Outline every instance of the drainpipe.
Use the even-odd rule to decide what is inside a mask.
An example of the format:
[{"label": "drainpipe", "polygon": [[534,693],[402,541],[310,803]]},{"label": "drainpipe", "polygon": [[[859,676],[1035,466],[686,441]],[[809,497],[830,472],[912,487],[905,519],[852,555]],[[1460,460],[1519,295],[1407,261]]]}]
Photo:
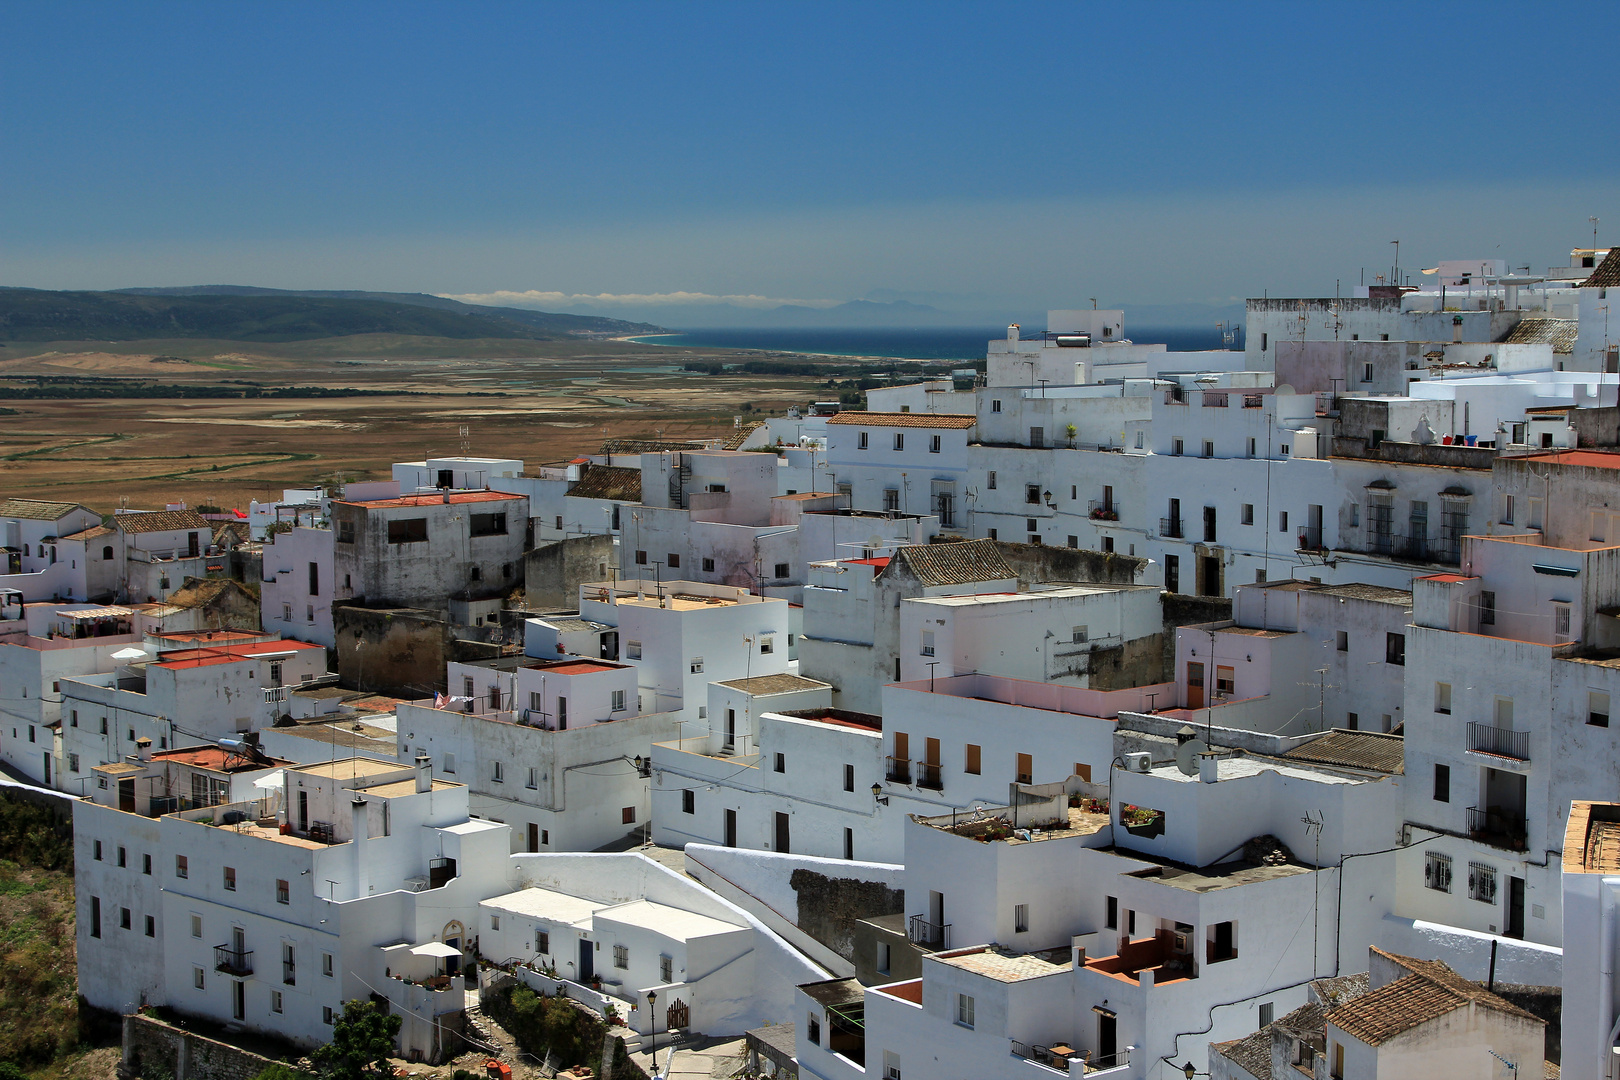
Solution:
[{"label": "drainpipe", "polygon": [[1620,1032],[1620,1018],[1614,1017],[1614,979],[1615,919],[1614,896],[1620,879],[1606,877],[1599,888],[1600,937],[1598,1005],[1601,1021],[1609,1024],[1607,1038],[1600,1051],[1603,1056],[1603,1076],[1613,1076],[1615,1055],[1611,1051]]},{"label": "drainpipe", "polygon": [[353,871],[357,898],[363,898],[369,895],[369,886],[366,878],[365,855],[365,846],[368,838],[367,801],[362,798],[356,797],[351,804],[352,816]]}]

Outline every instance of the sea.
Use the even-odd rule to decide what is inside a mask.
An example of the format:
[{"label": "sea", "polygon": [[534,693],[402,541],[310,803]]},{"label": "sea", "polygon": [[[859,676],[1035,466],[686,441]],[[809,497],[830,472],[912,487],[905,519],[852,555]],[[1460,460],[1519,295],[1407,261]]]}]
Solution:
[{"label": "sea", "polygon": [[[989,340],[1005,337],[1006,327],[964,328],[692,328],[666,334],[637,337],[634,341],[650,344],[694,348],[719,348],[848,357],[875,357],[925,361],[967,361],[984,360]],[[1130,339],[1138,343],[1164,343],[1173,351],[1193,351],[1223,348],[1219,331],[1185,327],[1131,328]],[[1241,333],[1236,348],[1242,348]]]}]

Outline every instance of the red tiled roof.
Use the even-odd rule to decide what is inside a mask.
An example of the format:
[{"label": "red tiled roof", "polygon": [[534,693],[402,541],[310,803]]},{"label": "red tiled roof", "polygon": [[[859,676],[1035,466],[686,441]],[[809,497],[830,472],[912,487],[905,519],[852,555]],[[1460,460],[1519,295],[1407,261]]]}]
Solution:
[{"label": "red tiled roof", "polygon": [[890,557],[874,557],[874,558],[843,560],[843,562],[861,565],[869,565],[881,568],[887,567],[890,561]]},{"label": "red tiled roof", "polygon": [[826,420],[828,425],[861,426],[884,426],[959,429],[973,428],[976,424],[976,416],[969,414],[902,413],[876,412],[851,412],[840,412]]},{"label": "red tiled roof", "polygon": [[288,640],[259,641],[168,651],[163,653],[160,660],[156,662],[157,666],[179,668],[241,662],[261,656],[324,648],[318,645]]},{"label": "red tiled roof", "polygon": [[294,765],[294,762],[272,759],[273,765],[269,766],[252,760],[240,752],[227,750],[217,746],[199,746],[158,752],[152,755],[153,761],[170,761],[215,771],[226,772],[263,769],[271,767]]},{"label": "red tiled roof", "polygon": [[493,491],[476,491],[472,492],[450,492],[447,497],[442,493],[401,496],[389,499],[367,500],[338,500],[338,504],[373,509],[432,506],[448,504],[452,505],[485,502],[522,500],[525,496]]},{"label": "red tiled roof", "polygon": [[1441,574],[1430,575],[1419,578],[1419,580],[1435,581],[1441,583],[1459,583],[1473,579],[1470,577],[1458,574],[1443,573]]},{"label": "red tiled roof", "polygon": [[546,674],[558,674],[567,675],[584,674],[608,671],[620,670],[620,665],[609,664],[586,660],[566,661],[554,664],[545,665],[542,669]]},{"label": "red tiled roof", "polygon": [[1591,450],[1574,450],[1544,454],[1528,455],[1534,460],[1561,465],[1594,468],[1620,469],[1620,453]]},{"label": "red tiled roof", "polygon": [[195,529],[208,531],[212,537],[212,524],[195,511],[191,510],[122,513],[114,515],[112,525],[124,533],[144,533]]}]

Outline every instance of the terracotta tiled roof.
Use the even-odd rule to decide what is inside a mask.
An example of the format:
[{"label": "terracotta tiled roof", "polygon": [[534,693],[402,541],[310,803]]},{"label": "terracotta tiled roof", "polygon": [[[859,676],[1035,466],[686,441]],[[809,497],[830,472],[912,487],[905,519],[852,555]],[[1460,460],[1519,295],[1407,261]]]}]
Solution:
[{"label": "terracotta tiled roof", "polygon": [[1577,337],[1578,325],[1577,320],[1548,318],[1528,318],[1523,320],[1503,339],[1503,343],[1522,344],[1551,344],[1555,354],[1571,354]]},{"label": "terracotta tiled roof", "polygon": [[925,585],[938,586],[1017,578],[1017,574],[1002,557],[994,540],[983,539],[964,542],[910,546],[897,549],[884,573],[893,573],[897,566],[904,568]]},{"label": "terracotta tiled roof", "polygon": [[1323,595],[1385,603],[1408,608],[1412,606],[1412,590],[1405,590],[1363,583],[1352,582],[1342,584],[1325,586],[1316,591],[1319,595]]},{"label": "terracotta tiled roof", "polygon": [[97,525],[73,534],[60,538],[64,541],[68,540],[86,542],[115,534],[115,530],[105,526]]},{"label": "terracotta tiled roof", "polygon": [[194,510],[179,510],[116,514],[113,519],[113,526],[125,533],[144,533],[194,529],[206,531],[211,538],[214,525]]},{"label": "terracotta tiled roof", "polygon": [[1593,273],[1578,286],[1582,288],[1603,288],[1620,286],[1620,246],[1610,249],[1603,261],[1595,268]]},{"label": "terracotta tiled roof", "polygon": [[1324,764],[1394,774],[1404,774],[1404,738],[1382,733],[1336,729],[1304,745],[1288,751],[1282,756],[1289,761]]},{"label": "terracotta tiled roof", "polygon": [[59,520],[75,509],[87,509],[76,503],[22,499],[7,499],[0,507],[0,518],[14,518],[52,521]]},{"label": "terracotta tiled roof", "polygon": [[829,688],[829,684],[793,674],[782,673],[778,674],[720,682],[721,685],[741,690],[749,694],[758,696]]},{"label": "terracotta tiled roof", "polygon": [[1343,1004],[1327,1013],[1324,1021],[1369,1045],[1377,1046],[1419,1026],[1467,1006],[1471,1001],[1475,1006],[1542,1024],[1542,1020],[1458,974],[1442,962],[1416,959],[1373,949],[1411,973]]},{"label": "terracotta tiled roof", "polygon": [[972,415],[954,414],[919,413],[859,412],[845,411],[830,417],[826,420],[827,425],[908,427],[958,429],[967,429],[976,426],[976,417]]},{"label": "terracotta tiled roof", "polygon": [[757,429],[766,426],[765,420],[744,423],[733,431],[731,435],[722,442],[721,449],[731,451],[737,451]]},{"label": "terracotta tiled roof", "polygon": [[640,503],[642,498],[641,474],[640,469],[616,466],[590,465],[584,472],[580,480],[567,490],[569,495],[578,497],[604,499],[629,503]]},{"label": "terracotta tiled roof", "polygon": [[1228,1042],[1210,1044],[1210,1050],[1226,1058],[1246,1073],[1258,1080],[1272,1080],[1271,1055],[1273,1038],[1270,1026],[1259,1030],[1244,1038]]}]

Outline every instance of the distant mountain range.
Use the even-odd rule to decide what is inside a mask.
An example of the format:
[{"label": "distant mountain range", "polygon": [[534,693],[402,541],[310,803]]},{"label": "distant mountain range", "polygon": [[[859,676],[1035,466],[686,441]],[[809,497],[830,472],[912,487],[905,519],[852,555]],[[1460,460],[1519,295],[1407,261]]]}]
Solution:
[{"label": "distant mountain range", "polygon": [[[1015,308],[970,311],[944,310],[928,305],[901,300],[887,302],[856,300],[829,307],[815,307],[788,304],[769,308],[756,308],[727,304],[686,305],[659,310],[655,317],[674,328],[913,328],[994,327],[1017,321],[1034,332],[1045,327],[1046,310],[1027,310],[1023,304]],[[1127,336],[1133,327],[1194,327],[1213,331],[1216,322],[1243,324],[1245,305],[1241,302],[1228,304],[1124,305]],[[622,313],[652,316],[651,310],[627,308]]]},{"label": "distant mountain range", "polygon": [[468,339],[558,340],[570,337],[657,333],[659,325],[603,317],[477,306],[426,294],[347,291],[294,291],[225,285],[163,288],[136,288],[105,292],[58,291],[0,287],[0,341],[68,341],[196,338],[271,343],[372,334]]}]

